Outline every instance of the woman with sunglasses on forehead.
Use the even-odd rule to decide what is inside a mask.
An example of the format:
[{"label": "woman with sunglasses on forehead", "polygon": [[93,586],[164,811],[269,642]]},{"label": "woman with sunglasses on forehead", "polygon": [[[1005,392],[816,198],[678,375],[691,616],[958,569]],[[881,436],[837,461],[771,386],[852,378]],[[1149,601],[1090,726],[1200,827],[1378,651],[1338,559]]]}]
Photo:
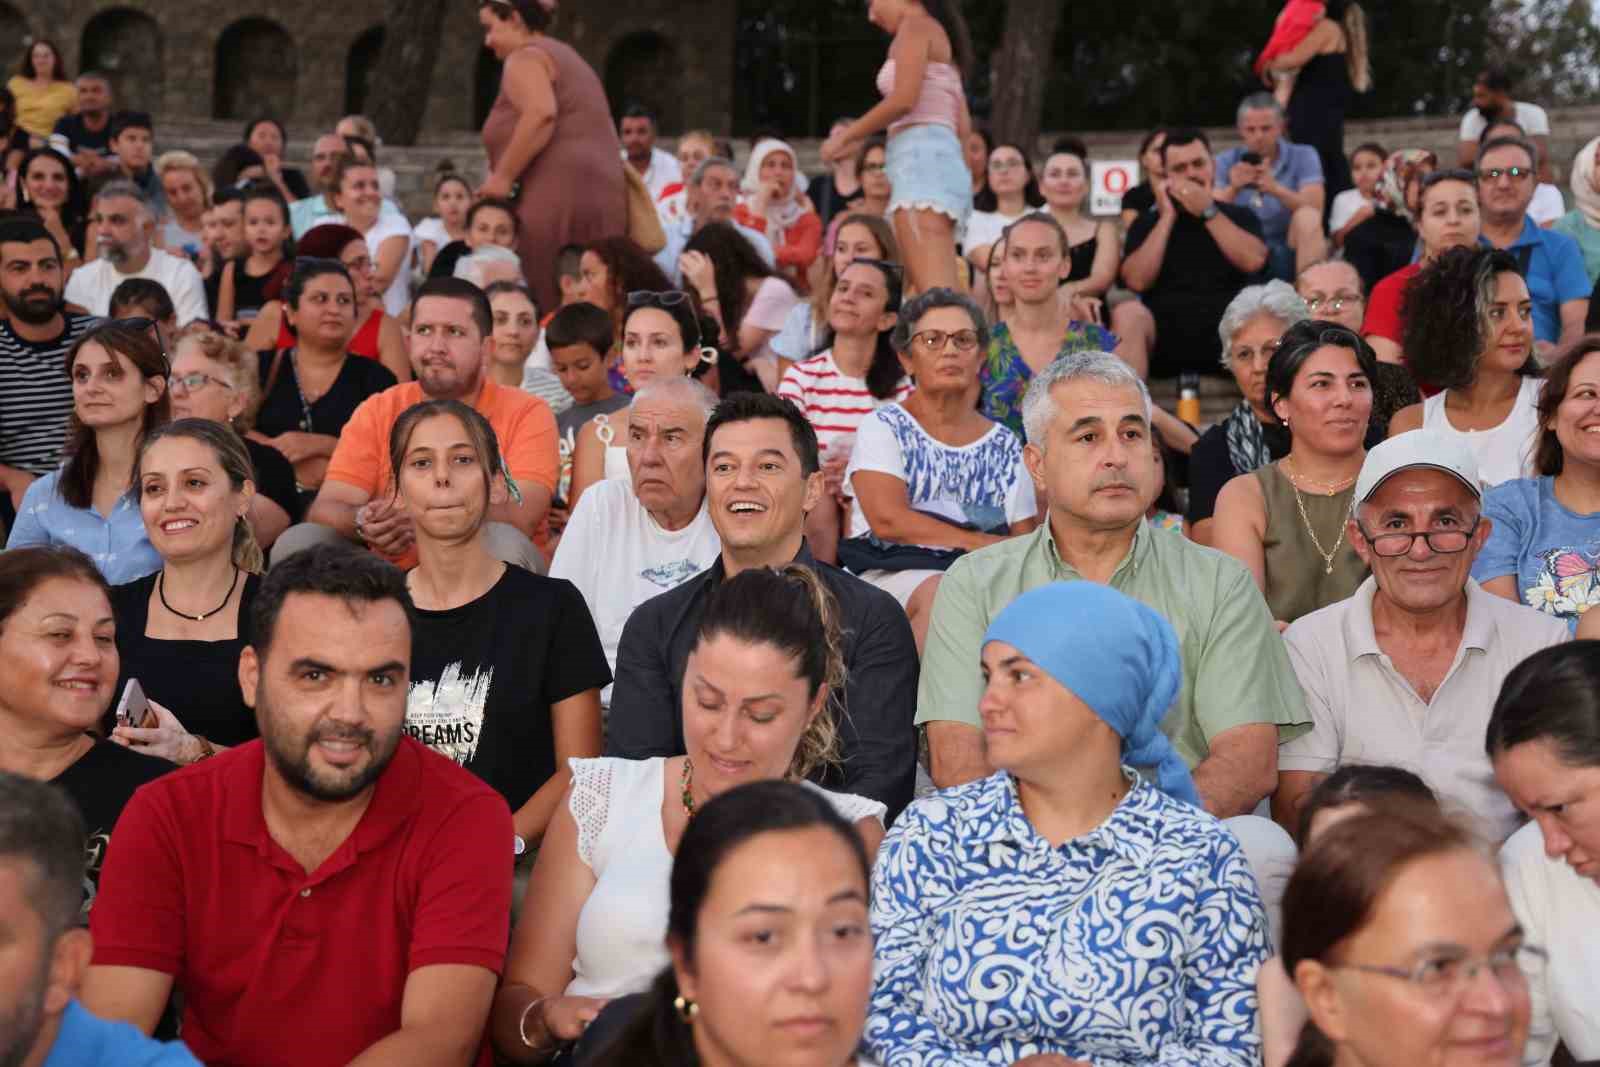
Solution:
[{"label": "woman with sunglasses on forehead", "polygon": [[168,358],[151,319],[108,321],[84,334],[67,353],[65,370],[72,382],[74,406],[69,425],[67,460],[60,469],[33,482],[26,491],[6,547],[71,545],[89,556],[113,585],[151,574],[161,566],[161,557],[151,544],[131,488],[136,456],[146,435],[169,419]]},{"label": "woman with sunglasses on forehead", "polygon": [[1292,437],[1288,456],[1230,480],[1217,499],[1212,546],[1240,560],[1252,574],[1281,629],[1306,614],[1351,596],[1370,573],[1345,536],[1356,479],[1364,460],[1376,359],[1370,347],[1353,330],[1330,323],[1307,319],[1284,332],[1266,370],[1268,403]]},{"label": "woman with sunglasses on forehead", "polygon": [[[703,375],[716,357],[716,349],[708,347],[703,337],[716,327],[699,315],[699,308],[692,295],[679,289],[659,292],[637,291],[627,294],[622,334],[622,366],[628,382],[635,389],[659,377]],[[631,480],[626,454],[629,429],[628,408],[596,416],[579,431],[574,449],[569,507],[575,509],[583,490],[603,479]]]},{"label": "woman with sunglasses on forehead", "polygon": [[854,500],[847,539],[840,543],[840,562],[866,581],[892,594],[907,612],[919,651],[924,644],[935,594],[944,571],[959,555],[1034,529],[1038,525],[1036,492],[1022,460],[1022,443],[1016,434],[978,411],[979,367],[989,333],[981,311],[968,296],[935,288],[902,307],[892,340],[906,374],[916,381],[916,390],[905,400],[884,405],[860,422],[843,480]]}]

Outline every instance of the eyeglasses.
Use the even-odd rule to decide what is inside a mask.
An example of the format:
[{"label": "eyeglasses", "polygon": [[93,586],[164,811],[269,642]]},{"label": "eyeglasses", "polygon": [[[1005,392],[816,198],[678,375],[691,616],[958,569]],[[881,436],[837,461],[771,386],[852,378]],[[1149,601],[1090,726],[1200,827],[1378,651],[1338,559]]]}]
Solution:
[{"label": "eyeglasses", "polygon": [[628,308],[645,307],[659,307],[664,308],[678,306],[689,299],[687,292],[680,290],[654,291],[643,290],[628,292],[626,300]]},{"label": "eyeglasses", "polygon": [[861,172],[865,174],[873,174],[885,172],[887,166],[883,163],[865,163],[861,168]]},{"label": "eyeglasses", "polygon": [[234,389],[232,385],[222,380],[203,373],[198,372],[172,378],[170,387],[174,394],[181,390],[186,393],[196,392],[211,384],[214,384],[230,391]]},{"label": "eyeglasses", "polygon": [[1377,556],[1387,558],[1404,556],[1410,553],[1416,540],[1420,538],[1425,541],[1430,551],[1436,554],[1456,554],[1465,550],[1482,520],[1480,515],[1469,528],[1462,530],[1382,533],[1373,535],[1357,520],[1357,528]]},{"label": "eyeglasses", "polygon": [[1242,347],[1232,350],[1229,354],[1231,360],[1236,363],[1253,363],[1257,361],[1270,362],[1272,357],[1279,351],[1281,344],[1277,339],[1265,343],[1258,349],[1253,349],[1249,347]]},{"label": "eyeglasses", "polygon": [[919,347],[930,354],[944,351],[949,343],[953,343],[957,352],[970,352],[977,348],[979,343],[979,334],[974,330],[969,329],[952,332],[937,330],[925,330],[913,334],[910,339],[913,347]]},{"label": "eyeglasses", "polygon": [[1509,177],[1514,183],[1527,177],[1531,177],[1534,172],[1531,168],[1526,168],[1513,166],[1508,168],[1490,168],[1478,171],[1478,176],[1481,181],[1494,182],[1503,177]]},{"label": "eyeglasses", "polygon": [[1335,967],[1394,978],[1408,982],[1423,995],[1437,1000],[1450,1001],[1461,997],[1486,967],[1503,989],[1523,988],[1531,977],[1541,971],[1549,957],[1542,949],[1529,945],[1498,950],[1481,957],[1461,955],[1442,956],[1421,960],[1409,968],[1359,964],[1342,964]]},{"label": "eyeglasses", "polygon": [[1026,167],[1025,161],[1020,160],[1002,159],[1000,160],[993,160],[988,164],[989,168],[996,171],[1003,172]]},{"label": "eyeglasses", "polygon": [[1307,301],[1308,308],[1314,315],[1325,309],[1334,313],[1339,313],[1345,306],[1354,306],[1363,303],[1363,297],[1358,294],[1348,293],[1338,293],[1330,297],[1316,296]]}]

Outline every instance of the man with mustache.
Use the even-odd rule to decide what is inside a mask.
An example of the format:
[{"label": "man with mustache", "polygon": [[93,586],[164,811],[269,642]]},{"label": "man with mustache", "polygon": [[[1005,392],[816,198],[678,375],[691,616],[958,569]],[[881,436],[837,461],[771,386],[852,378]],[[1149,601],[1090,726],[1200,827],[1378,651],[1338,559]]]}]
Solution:
[{"label": "man with mustache", "polygon": [[1220,818],[1249,814],[1277,785],[1277,744],[1305,732],[1310,718],[1267,605],[1246,570],[1237,561],[1150,526],[1144,518],[1157,489],[1158,459],[1150,433],[1150,396],[1136,374],[1114,354],[1093,352],[1061,356],[1034,378],[1023,401],[1026,464],[1047,506],[1047,520],[1036,532],[967,554],[950,567],[935,599],[919,682],[917,722],[925,725],[934,783],[943,789],[991,774],[978,707],[983,688],[978,657],[986,627],[1015,597],[1036,586],[1069,579],[1106,583],[1156,609],[1170,621],[1180,638],[1184,679],[1178,698],[1163,720],[1163,730],[1189,766],[1206,809]]},{"label": "man with mustache", "polygon": [[404,735],[412,641],[412,605],[401,571],[367,553],[340,544],[306,551],[274,569],[264,581],[251,611],[251,642],[240,655],[239,680],[263,735],[139,792],[120,819],[91,920],[95,956],[81,995],[89,1011],[151,1031],[174,989],[183,990],[183,1037],[200,1060],[212,1064],[405,1063],[487,1067],[492,1059],[483,1034],[508,939],[514,827],[505,800],[475,776]]},{"label": "man with mustache", "polygon": [[166,289],[174,305],[179,327],[209,316],[203,279],[189,259],[168,253],[152,244],[155,214],[145,193],[131,181],[120,179],[105,184],[93,199],[90,222],[95,226],[98,257],[74,271],[64,293],[67,301],[101,317],[110,314],[110,298],[122,281],[136,277],[157,281]]},{"label": "man with mustache", "polygon": [[73,397],[71,381],[63,372],[67,350],[93,325],[94,317],[66,311],[63,306],[63,260],[55,239],[37,219],[19,217],[0,221],[0,300],[6,313],[0,324],[0,483],[6,492],[0,496],[0,516],[9,528],[26,489],[35,478],[56,469],[62,461]]}]

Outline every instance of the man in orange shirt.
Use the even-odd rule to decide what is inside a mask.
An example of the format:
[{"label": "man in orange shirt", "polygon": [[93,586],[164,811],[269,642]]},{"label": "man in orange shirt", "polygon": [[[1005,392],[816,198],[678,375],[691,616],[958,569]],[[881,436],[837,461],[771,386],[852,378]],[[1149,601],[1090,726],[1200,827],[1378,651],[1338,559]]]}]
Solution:
[{"label": "man in orange shirt", "polygon": [[493,343],[491,309],[481,289],[463,279],[443,278],[427,281],[414,300],[409,347],[416,378],[366,399],[342,430],[323,483],[304,523],[285,532],[274,546],[274,563],[312,545],[342,538],[362,543],[405,570],[417,565],[412,520],[396,499],[389,449],[390,432],[401,412],[429,399],[459,399],[485,416],[496,433],[507,470],[516,491],[505,503],[492,506],[488,531],[491,550],[503,560],[543,574],[548,556],[546,517],[559,472],[558,437],[553,415],[544,400],[489,380],[484,368]]}]

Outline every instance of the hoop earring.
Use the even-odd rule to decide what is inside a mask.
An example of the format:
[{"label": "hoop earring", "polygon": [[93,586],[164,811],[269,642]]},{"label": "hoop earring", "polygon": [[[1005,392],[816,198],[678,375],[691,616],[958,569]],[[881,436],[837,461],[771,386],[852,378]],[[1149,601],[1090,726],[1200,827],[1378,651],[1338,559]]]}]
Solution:
[{"label": "hoop earring", "polygon": [[674,1006],[680,1018],[684,1023],[692,1025],[698,1014],[698,1005],[693,1001],[687,1000],[681,995],[674,999]]}]

